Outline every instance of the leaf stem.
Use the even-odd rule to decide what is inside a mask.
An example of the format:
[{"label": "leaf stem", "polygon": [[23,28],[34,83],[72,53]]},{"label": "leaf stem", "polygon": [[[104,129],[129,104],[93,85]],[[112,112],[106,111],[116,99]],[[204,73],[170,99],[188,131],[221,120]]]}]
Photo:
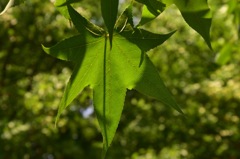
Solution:
[{"label": "leaf stem", "polygon": [[105,75],[106,73],[107,65],[106,67],[107,63],[107,45],[109,34],[106,34],[105,37],[104,55],[103,64],[104,62],[103,69],[103,93],[104,91],[103,96],[103,116],[102,118],[103,122],[102,120],[103,126],[103,137],[105,141],[103,142],[105,142],[104,147],[103,158],[105,158],[108,147],[109,147],[107,135],[107,130],[106,123],[107,125],[106,116],[106,80],[107,80]]}]

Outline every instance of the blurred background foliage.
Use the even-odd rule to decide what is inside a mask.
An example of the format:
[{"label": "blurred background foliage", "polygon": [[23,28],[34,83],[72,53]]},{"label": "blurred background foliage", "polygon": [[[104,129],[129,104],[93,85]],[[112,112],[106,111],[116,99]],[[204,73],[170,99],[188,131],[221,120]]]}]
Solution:
[{"label": "blurred background foliage", "polygon": [[[121,159],[234,159],[240,158],[240,127],[239,123],[240,111],[240,76],[239,13],[240,2],[236,0],[209,0],[210,6],[213,12],[213,23],[211,31],[213,51],[209,50],[201,37],[186,25],[178,10],[172,5],[154,21],[144,26],[145,28],[155,32],[165,33],[177,29],[177,33],[161,46],[152,50],[148,54],[159,71],[166,84],[185,113],[187,118],[180,115],[174,110],[151,98],[145,96],[133,90],[128,91],[122,117],[112,147],[109,151],[108,158]],[[40,47],[42,43],[51,46],[60,40],[76,33],[70,22],[64,19],[55,9],[51,1],[47,0],[32,0],[10,10],[0,18],[0,159],[77,159],[81,158],[96,159],[101,156],[102,140],[97,122],[94,115],[92,103],[92,91],[87,87],[64,113],[55,128],[54,123],[58,105],[62,95],[65,84],[71,74],[72,64],[57,60],[45,54]],[[80,12],[97,24],[102,25],[99,2],[92,0],[83,0],[78,8]],[[138,9],[133,12],[138,13]]]}]

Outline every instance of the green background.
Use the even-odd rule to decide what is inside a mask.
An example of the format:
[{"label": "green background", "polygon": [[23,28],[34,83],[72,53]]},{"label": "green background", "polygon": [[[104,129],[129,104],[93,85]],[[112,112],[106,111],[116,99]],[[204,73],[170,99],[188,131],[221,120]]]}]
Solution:
[{"label": "green background", "polygon": [[[213,22],[211,30],[212,44],[214,51],[209,50],[203,39],[186,24],[175,6],[171,6],[154,21],[145,25],[146,29],[159,33],[166,33],[177,29],[177,33],[162,45],[148,53],[153,62],[176,100],[181,106],[187,117],[181,116],[178,112],[162,104],[154,99],[145,96],[135,91],[128,91],[122,117],[115,138],[106,158],[123,159],[220,159],[226,158],[231,159],[240,158],[240,136],[239,132],[240,102],[240,64],[238,31],[239,13],[239,5],[234,4],[234,0],[212,0],[208,2],[213,13]],[[10,10],[0,17],[0,159],[77,159],[81,158],[96,159],[101,156],[102,140],[99,127],[94,114],[86,114],[92,105],[92,91],[87,87],[63,114],[55,128],[54,123],[58,105],[63,93],[64,88],[73,68],[73,64],[55,59],[44,53],[40,44],[51,46],[57,42],[76,33],[71,23],[63,18],[56,10],[51,2],[47,0],[32,0]],[[102,25],[103,21],[100,17],[100,3],[93,0],[83,0],[77,9],[85,16],[98,25]],[[138,9],[134,12],[138,15]]]}]

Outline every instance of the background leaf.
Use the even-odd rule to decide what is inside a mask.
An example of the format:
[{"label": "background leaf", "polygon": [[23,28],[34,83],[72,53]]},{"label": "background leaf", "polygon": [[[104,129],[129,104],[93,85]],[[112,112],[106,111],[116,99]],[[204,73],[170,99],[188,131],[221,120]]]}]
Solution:
[{"label": "background leaf", "polygon": [[234,47],[231,43],[229,43],[225,45],[220,51],[217,55],[215,59],[215,62],[220,65],[223,65],[227,63],[231,59],[231,55]]},{"label": "background leaf", "polygon": [[141,19],[138,25],[141,26],[139,25],[143,25],[149,22],[157,17],[157,16],[151,13],[147,7],[147,6],[144,5],[142,9],[142,14]]},{"label": "background leaf", "polygon": [[159,34],[153,33],[143,29],[136,29],[136,28],[131,31],[127,31],[122,33],[122,35],[126,37],[127,39],[135,44],[145,52],[149,51],[149,50],[154,48],[160,45],[173,35],[176,32],[172,32],[168,34]]},{"label": "background leaf", "polygon": [[238,38],[240,38],[240,28],[239,30],[240,26],[239,28],[240,24],[240,2],[237,0],[232,0],[228,2],[228,12],[233,15],[234,19],[234,24],[235,22],[236,27],[238,30]]},{"label": "background leaf", "polygon": [[144,4],[142,8],[142,14],[141,19],[138,25],[143,25],[149,22],[154,19],[162,13],[160,12],[163,12],[166,6],[165,4],[158,0],[136,0],[139,2],[143,4]]},{"label": "background leaf", "polygon": [[212,49],[211,43],[210,40],[210,30],[212,19],[212,15],[209,8],[207,0],[162,0],[168,5],[170,5],[174,3],[177,6],[181,13],[187,24],[191,27],[202,36],[205,41],[210,49]]},{"label": "background leaf", "polygon": [[81,2],[83,0],[56,0],[54,5],[55,5],[57,9],[65,18],[70,20],[71,19],[69,13],[67,6],[68,5],[72,4],[73,3]]},{"label": "background leaf", "polygon": [[163,12],[166,6],[166,5],[159,0],[136,0],[139,2],[145,5],[148,9],[153,15],[157,16],[162,12]]},{"label": "background leaf", "polygon": [[71,16],[71,18],[75,26],[79,33],[81,33],[85,31],[86,30],[93,34],[93,35],[98,36],[102,36],[104,34],[104,30],[96,25],[90,22],[80,14],[76,11],[69,5],[67,5],[67,7],[68,11]]},{"label": "background leaf", "polygon": [[132,4],[130,4],[119,17],[115,25],[115,28],[117,32],[121,32],[125,30],[132,30],[134,26],[133,21],[132,8]]}]

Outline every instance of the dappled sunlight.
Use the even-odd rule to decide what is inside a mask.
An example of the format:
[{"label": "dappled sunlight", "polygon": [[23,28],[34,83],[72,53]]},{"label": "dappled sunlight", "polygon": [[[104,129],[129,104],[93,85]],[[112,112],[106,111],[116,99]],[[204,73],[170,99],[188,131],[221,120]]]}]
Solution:
[{"label": "dappled sunlight", "polygon": [[[64,52],[52,53],[52,55],[64,60],[72,60],[87,71],[80,75],[76,68],[69,85],[74,85],[71,100],[68,100],[69,107],[63,110],[61,115],[56,124],[55,123],[59,105],[73,68],[73,64],[55,59],[43,52],[41,45],[52,46],[61,40],[78,34],[71,21],[64,18],[56,9],[53,4],[54,0],[33,0],[8,10],[4,15],[0,15],[0,159],[77,159],[81,158],[92,159],[101,157],[103,144],[101,130],[106,129],[105,135],[111,131],[109,140],[113,140],[106,159],[204,159],[222,158],[233,159],[240,158],[239,150],[240,146],[240,126],[240,88],[239,23],[236,19],[237,15],[237,5],[230,0],[209,0],[209,5],[212,10],[213,18],[211,30],[211,36],[213,51],[209,49],[202,37],[188,25],[175,5],[169,7],[154,20],[140,27],[136,30],[119,34],[114,34],[112,51],[107,43],[104,51],[105,43],[108,39],[107,33],[100,34],[101,30],[96,29],[92,32],[94,36],[81,37],[82,32],[69,42],[63,41],[73,49],[62,48],[70,54]],[[81,3],[72,5],[92,22],[102,27],[104,23],[100,13],[101,9],[99,1],[89,0],[81,0]],[[133,10],[134,14],[133,21],[139,22],[141,4]],[[131,0],[120,0],[119,11],[123,11]],[[182,115],[177,111],[166,106],[180,106],[185,115]],[[125,22],[114,27],[121,30],[127,26]],[[105,121],[105,125],[99,125],[96,117]],[[91,44],[79,47],[79,43],[84,43],[89,40]],[[92,53],[88,59],[84,56],[87,50]],[[95,108],[94,98],[100,103],[99,108]],[[104,114],[102,106],[107,106],[108,112]],[[139,28],[150,31],[157,34],[152,34]],[[123,112],[120,119],[121,110],[124,102]],[[92,74],[86,76],[90,69]],[[75,48],[79,54],[73,53]],[[81,87],[81,91],[74,90]],[[95,27],[87,25],[90,29]],[[83,76],[88,78],[82,80]],[[116,136],[113,138],[116,129]],[[105,53],[105,57],[100,56]]]}]

